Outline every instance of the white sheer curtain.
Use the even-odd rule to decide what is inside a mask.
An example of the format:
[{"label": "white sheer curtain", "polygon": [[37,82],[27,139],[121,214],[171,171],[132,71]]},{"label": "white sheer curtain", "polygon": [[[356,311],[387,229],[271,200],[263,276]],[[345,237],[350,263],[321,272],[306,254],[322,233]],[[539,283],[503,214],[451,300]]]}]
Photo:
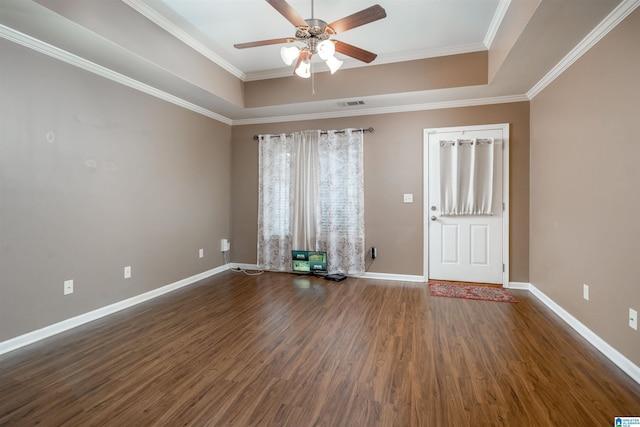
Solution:
[{"label": "white sheer curtain", "polygon": [[293,133],[293,138],[291,170],[292,170],[291,187],[292,199],[290,204],[292,211],[292,249],[309,250],[316,250],[320,216],[320,195],[317,190],[320,185],[320,164],[319,143],[320,131],[306,131]]},{"label": "white sheer curtain", "polygon": [[292,198],[290,192],[293,138],[284,134],[277,136],[266,135],[260,137],[259,148],[258,225],[258,239],[257,243],[258,255],[257,263],[260,267],[270,270],[287,270],[287,254],[290,254],[292,242],[291,226],[291,208]]},{"label": "white sheer curtain", "polygon": [[364,238],[364,184],[363,161],[363,132],[348,129],[341,133],[330,131],[321,137],[320,149],[321,181],[321,230],[318,240],[318,250],[326,251],[330,267],[333,272],[341,272],[347,274],[364,274],[365,243]]},{"label": "white sheer curtain", "polygon": [[317,130],[300,132],[290,135],[260,136],[259,157],[258,248],[258,264],[261,268],[280,271],[289,271],[291,267],[291,249],[327,251],[329,273],[340,272],[347,274],[360,274],[364,272],[364,224],[363,139],[362,133],[347,129],[342,134],[331,130],[324,134]]},{"label": "white sheer curtain", "polygon": [[440,141],[440,148],[439,152],[440,160],[440,215],[492,215],[494,141],[490,139],[483,139],[463,140],[459,139],[455,141]]}]

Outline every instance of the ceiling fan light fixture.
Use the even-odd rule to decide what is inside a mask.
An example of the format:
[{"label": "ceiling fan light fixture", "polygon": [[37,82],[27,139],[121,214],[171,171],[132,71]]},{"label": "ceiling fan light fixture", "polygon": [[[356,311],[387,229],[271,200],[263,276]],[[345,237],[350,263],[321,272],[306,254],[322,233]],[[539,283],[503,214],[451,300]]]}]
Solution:
[{"label": "ceiling fan light fixture", "polygon": [[333,74],[343,65],[343,61],[339,60],[334,56],[330,56],[326,61],[326,63],[329,68],[331,72],[331,74]]},{"label": "ceiling fan light fixture", "polygon": [[307,60],[303,60],[297,68],[296,67],[295,73],[300,77],[304,78],[308,78],[311,76],[310,67],[310,62]]},{"label": "ceiling fan light fixture", "polygon": [[335,45],[331,40],[327,39],[320,42],[317,46],[317,52],[321,59],[326,60],[330,59],[334,55],[335,51]]},{"label": "ceiling fan light fixture", "polygon": [[294,72],[297,76],[304,78],[309,78],[311,75],[311,60],[312,54],[306,48],[300,51]]},{"label": "ceiling fan light fixture", "polygon": [[300,49],[298,47],[294,46],[290,46],[290,47],[285,46],[281,48],[281,57],[285,64],[287,65],[291,65],[298,57],[300,53]]}]

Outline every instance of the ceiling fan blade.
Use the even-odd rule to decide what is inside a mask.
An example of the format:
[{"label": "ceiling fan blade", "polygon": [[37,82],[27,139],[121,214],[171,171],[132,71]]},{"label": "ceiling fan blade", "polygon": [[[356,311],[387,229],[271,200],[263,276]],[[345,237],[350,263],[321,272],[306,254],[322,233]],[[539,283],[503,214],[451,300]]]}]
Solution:
[{"label": "ceiling fan blade", "polygon": [[335,41],[335,50],[340,53],[354,58],[366,63],[372,62],[377,56],[377,54],[370,52],[349,44],[341,41]]},{"label": "ceiling fan blade", "polygon": [[306,26],[307,24],[303,18],[284,0],[266,0],[267,2],[296,27],[301,26]]},{"label": "ceiling fan blade", "polygon": [[295,41],[295,38],[279,38],[277,39],[272,39],[245,43],[235,44],[234,47],[238,49],[250,48],[255,47],[269,45],[285,43],[291,42]]},{"label": "ceiling fan blade", "polygon": [[336,21],[328,25],[335,34],[341,33],[346,31],[375,21],[386,17],[386,10],[379,5],[375,5],[370,7]]}]

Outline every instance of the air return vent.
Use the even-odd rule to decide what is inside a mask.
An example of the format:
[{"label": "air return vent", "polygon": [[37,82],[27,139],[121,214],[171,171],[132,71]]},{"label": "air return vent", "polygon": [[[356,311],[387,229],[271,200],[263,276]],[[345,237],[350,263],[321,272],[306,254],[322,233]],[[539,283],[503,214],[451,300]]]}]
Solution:
[{"label": "air return vent", "polygon": [[356,100],[358,101],[352,101],[340,102],[339,101],[338,106],[343,107],[350,107],[354,106],[363,105],[365,104],[365,102],[361,100]]}]

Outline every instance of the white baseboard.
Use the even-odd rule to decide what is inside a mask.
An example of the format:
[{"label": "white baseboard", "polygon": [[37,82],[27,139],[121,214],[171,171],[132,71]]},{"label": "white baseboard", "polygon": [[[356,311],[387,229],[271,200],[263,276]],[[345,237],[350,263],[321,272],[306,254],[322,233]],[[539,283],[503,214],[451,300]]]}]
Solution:
[{"label": "white baseboard", "polygon": [[230,263],[228,264],[231,269],[237,269],[253,271],[261,271],[257,264],[252,264],[234,263]]},{"label": "white baseboard", "polygon": [[396,274],[382,273],[370,272],[366,272],[361,276],[354,276],[368,279],[385,280],[394,281],[417,282],[426,283],[425,277],[421,275],[412,275]]},{"label": "white baseboard", "polygon": [[225,265],[209,270],[150,291],[118,302],[65,320],[2,342],[0,342],[0,355],[4,354],[17,349],[95,320],[133,306],[194,283],[220,273],[229,269],[229,265]]},{"label": "white baseboard", "polygon": [[509,282],[509,284],[508,289],[519,290],[530,290],[530,288],[531,284],[526,282]]},{"label": "white baseboard", "polygon": [[[247,270],[259,270],[258,265],[231,263],[195,275],[151,291],[51,325],[5,341],[0,342],[0,355],[49,337],[124,309],[128,308],[204,279],[232,268],[239,268]],[[509,289],[529,291],[571,327],[633,379],[640,384],[640,368],[590,330],[573,316],[539,290],[533,284],[524,282],[509,282]],[[367,273],[359,277],[370,279],[413,282],[426,282],[424,276],[381,273]]]},{"label": "white baseboard", "polygon": [[[348,277],[382,280],[394,281],[417,282],[426,282],[423,276],[398,274],[380,273],[365,272],[363,275],[354,275]],[[238,269],[238,268],[251,271],[260,270],[258,266],[254,264],[250,264],[230,263],[229,266],[233,269]]]},{"label": "white baseboard", "polygon": [[510,287],[510,289],[521,289],[529,291],[544,304],[562,319],[566,323],[576,331],[599,351],[603,354],[621,369],[635,381],[640,384],[640,368],[593,332],[572,315],[556,303],[532,284],[528,283],[520,283],[515,287]]}]

